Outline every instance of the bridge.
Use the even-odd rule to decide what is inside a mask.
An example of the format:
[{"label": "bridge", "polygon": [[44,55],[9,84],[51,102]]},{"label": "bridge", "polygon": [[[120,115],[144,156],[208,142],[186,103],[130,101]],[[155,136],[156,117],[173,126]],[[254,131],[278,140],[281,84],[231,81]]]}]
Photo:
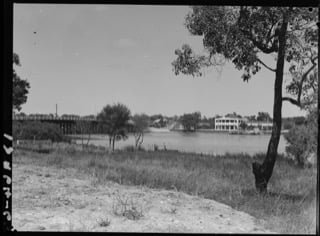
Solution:
[{"label": "bridge", "polygon": [[12,119],[14,121],[26,122],[29,121],[36,121],[52,123],[58,124],[63,134],[73,134],[77,133],[77,129],[76,131],[77,126],[80,122],[83,124],[90,124],[92,127],[92,131],[96,130],[96,129],[98,122],[95,116],[86,116],[82,117],[75,115],[71,115],[55,116],[51,114],[50,115],[44,114],[35,114],[27,115],[13,114]]}]

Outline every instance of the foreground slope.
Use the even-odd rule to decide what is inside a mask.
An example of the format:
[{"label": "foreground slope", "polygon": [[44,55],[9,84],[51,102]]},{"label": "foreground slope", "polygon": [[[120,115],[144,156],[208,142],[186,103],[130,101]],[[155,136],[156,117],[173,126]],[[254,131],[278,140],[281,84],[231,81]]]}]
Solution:
[{"label": "foreground slope", "polygon": [[[28,164],[19,163],[13,165],[13,227],[19,231],[95,231],[150,232],[183,232],[206,233],[272,233],[263,228],[254,217],[242,212],[237,211],[226,205],[210,200],[175,191],[157,190],[141,187],[120,185],[110,181],[104,184],[97,183],[97,178],[83,174],[72,168],[45,167]],[[143,215],[138,217],[117,214],[126,203]]]}]

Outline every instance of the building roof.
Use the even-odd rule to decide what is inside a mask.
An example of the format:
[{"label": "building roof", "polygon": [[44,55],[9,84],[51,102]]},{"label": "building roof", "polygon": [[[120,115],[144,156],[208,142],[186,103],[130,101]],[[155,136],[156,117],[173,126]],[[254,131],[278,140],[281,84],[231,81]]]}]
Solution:
[{"label": "building roof", "polygon": [[216,120],[221,119],[219,120],[230,119],[240,119],[240,120],[243,118],[233,117],[228,117],[222,116],[224,117],[216,118],[214,119]]}]

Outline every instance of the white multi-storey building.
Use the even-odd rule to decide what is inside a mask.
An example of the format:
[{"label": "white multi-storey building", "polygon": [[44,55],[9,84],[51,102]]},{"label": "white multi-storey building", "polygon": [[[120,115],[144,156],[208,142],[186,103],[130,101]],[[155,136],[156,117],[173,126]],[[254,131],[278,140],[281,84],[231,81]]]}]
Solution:
[{"label": "white multi-storey building", "polygon": [[222,117],[220,118],[216,118],[215,121],[215,130],[220,131],[236,131],[240,130],[240,124],[243,122],[247,124],[247,128],[248,127],[261,130],[263,131],[267,131],[272,129],[272,122],[253,122],[249,121],[245,118],[229,117]]},{"label": "white multi-storey building", "polygon": [[240,118],[226,117],[222,117],[220,118],[216,118],[215,121],[215,130],[220,131],[235,131],[239,130],[239,127],[242,121],[242,119]]}]

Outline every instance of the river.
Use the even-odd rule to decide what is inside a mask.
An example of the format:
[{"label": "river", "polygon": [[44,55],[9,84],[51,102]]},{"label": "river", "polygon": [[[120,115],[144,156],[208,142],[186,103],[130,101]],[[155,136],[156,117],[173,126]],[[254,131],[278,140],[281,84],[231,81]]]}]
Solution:
[{"label": "river", "polygon": [[[239,153],[247,153],[251,155],[260,152],[266,152],[268,144],[270,138],[270,134],[254,135],[236,135],[238,134],[231,135],[227,133],[205,132],[186,133],[182,132],[150,132],[145,134],[142,146],[146,149],[153,149],[155,144],[161,149],[171,149],[186,152],[190,152],[212,154]],[[100,146],[106,146],[108,142],[107,136],[102,135],[93,135],[89,143]],[[130,134],[128,139],[115,142],[115,148],[120,149],[129,145],[134,145],[135,141],[133,136]],[[285,153],[286,142],[282,134],[281,136],[278,148],[278,153]],[[76,143],[81,143],[81,140],[77,140]]]}]

